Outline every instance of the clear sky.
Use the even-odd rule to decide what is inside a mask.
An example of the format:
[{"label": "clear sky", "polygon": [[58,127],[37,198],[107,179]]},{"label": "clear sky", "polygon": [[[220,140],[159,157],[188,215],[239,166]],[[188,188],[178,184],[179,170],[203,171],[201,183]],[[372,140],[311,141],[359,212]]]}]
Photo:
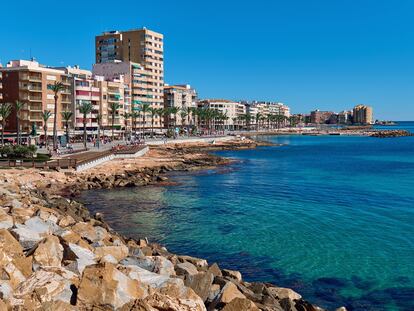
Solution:
[{"label": "clear sky", "polygon": [[170,84],[179,83],[189,83],[197,89],[201,98],[212,98],[272,100],[282,101],[289,105],[294,113],[305,112],[315,109],[339,111],[361,103],[374,106],[375,118],[414,121],[414,0],[266,0],[245,1],[227,0],[192,1],[188,0],[152,1],[127,0],[119,1],[43,1],[23,0],[18,1],[3,1],[1,5],[0,32],[0,62],[4,64],[11,59],[27,59],[32,55],[41,63],[49,65],[79,65],[89,69],[94,61],[94,36],[105,30],[123,30],[145,27],[165,34],[165,82]]}]

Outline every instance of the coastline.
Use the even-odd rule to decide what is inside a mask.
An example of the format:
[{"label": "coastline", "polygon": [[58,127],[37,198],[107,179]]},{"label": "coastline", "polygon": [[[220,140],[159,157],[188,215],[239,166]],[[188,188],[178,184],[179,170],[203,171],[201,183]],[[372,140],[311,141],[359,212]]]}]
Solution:
[{"label": "coastline", "polygon": [[[33,300],[26,289],[23,296],[21,288],[30,280],[32,284],[39,279],[38,273],[47,271],[54,280],[63,273],[72,273],[70,280],[76,288],[76,296],[71,290],[70,301],[64,301],[65,307],[75,306],[81,310],[104,305],[109,303],[114,309],[129,306],[126,310],[148,310],[133,306],[156,307],[159,302],[175,305],[171,310],[207,310],[273,310],[323,310],[302,299],[300,295],[289,289],[281,288],[265,283],[249,283],[243,281],[240,272],[219,269],[217,264],[209,265],[205,260],[169,253],[165,247],[143,240],[135,241],[112,231],[101,214],[91,216],[86,208],[75,200],[80,191],[99,188],[128,187],[169,182],[165,174],[170,171],[186,171],[211,168],[231,163],[230,160],[209,154],[208,151],[232,149],[250,149],[269,144],[248,139],[244,141],[235,141],[212,144],[187,144],[152,147],[149,154],[139,159],[116,160],[81,173],[65,172],[61,171],[7,170],[1,171],[0,175],[6,186],[3,190],[1,206],[9,207],[7,212],[2,214],[1,223],[12,220],[11,227],[2,230],[5,236],[7,230],[23,245],[28,243],[27,235],[19,234],[19,231],[33,229],[26,223],[34,221],[52,223],[71,233],[63,234],[49,229],[28,249],[24,250],[9,260],[19,271],[19,261],[24,257],[36,262],[37,268],[30,273],[26,267],[26,280],[12,286],[6,299],[2,296],[5,304],[10,306],[16,304],[25,305],[29,304],[42,305],[54,295],[50,294],[44,301]],[[88,268],[97,275],[109,273],[108,280],[113,279],[113,275],[121,271],[130,279],[137,281],[133,276],[138,276],[138,286],[144,285],[151,289],[146,294],[128,293],[130,299],[121,306],[113,299],[109,302],[102,297],[92,298],[95,289],[90,282],[85,284],[85,272]],[[44,241],[56,236],[63,248],[61,263],[55,263],[60,272],[51,272],[41,259],[36,258],[36,251]],[[89,257],[90,263],[79,272],[79,263],[85,260],[84,255],[77,254],[74,244],[95,255]],[[153,281],[145,285],[143,274],[148,270],[141,271],[142,267],[149,268],[151,276],[145,275],[153,280],[163,276],[164,283],[154,286]],[[90,237],[96,235],[97,227],[111,235],[110,241],[103,239],[96,241]],[[192,301],[192,308],[182,303],[183,299]],[[52,299],[52,304],[56,308],[62,301],[57,302]],[[75,256],[65,257],[65,253],[75,253]],[[23,205],[31,212],[23,212]],[[5,202],[8,197],[13,198],[11,202]],[[73,233],[78,235],[77,239],[72,238]],[[116,297],[116,293],[107,288]],[[101,283],[100,287],[107,285]]]}]

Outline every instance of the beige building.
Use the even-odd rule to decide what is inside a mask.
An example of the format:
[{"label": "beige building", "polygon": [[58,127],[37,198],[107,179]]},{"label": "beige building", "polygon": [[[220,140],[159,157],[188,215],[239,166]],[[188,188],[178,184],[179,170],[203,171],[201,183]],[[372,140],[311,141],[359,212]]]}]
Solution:
[{"label": "beige building", "polygon": [[373,111],[372,107],[363,105],[358,105],[353,108],[353,123],[356,124],[373,124]]},{"label": "beige building", "polygon": [[[20,130],[24,133],[29,133],[34,125],[37,129],[38,134],[43,134],[43,120],[42,115],[43,111],[49,110],[52,114],[47,123],[48,129],[48,134],[52,135],[54,119],[56,116],[57,120],[58,135],[62,135],[64,128],[64,122],[62,122],[61,113],[63,111],[71,110],[73,95],[71,86],[72,82],[70,76],[63,71],[44,66],[35,61],[20,60],[16,60],[8,62],[6,67],[0,68],[0,72],[2,76],[3,97],[0,101],[14,104],[16,100],[25,103],[20,113]],[[58,97],[57,116],[54,115],[54,94],[47,86],[52,85],[56,82],[62,82],[65,87],[60,93]],[[14,132],[17,130],[16,119],[16,114],[14,110],[12,114],[8,119],[5,129]]]},{"label": "beige building", "polygon": [[187,111],[188,113],[188,108],[195,108],[197,105],[197,94],[195,90],[189,85],[166,85],[164,88],[164,107],[168,108],[172,107],[176,107],[180,110],[176,116],[176,125],[179,126],[186,125],[190,125],[192,118],[192,114],[190,110],[189,116],[186,116],[184,121],[180,112],[183,111]]},{"label": "beige building", "polygon": [[[106,32],[95,37],[96,57],[96,64],[121,62],[126,63],[135,64],[138,75],[132,79],[132,97],[133,95],[132,103],[138,105],[144,102],[150,103],[153,108],[162,108],[164,104],[163,96],[164,78],[163,34],[158,33],[144,28],[142,29],[123,31],[114,31]],[[157,119],[155,126],[163,126],[162,120]]]},{"label": "beige building", "polygon": [[225,128],[230,129],[234,129],[234,125],[238,125],[239,121],[239,117],[246,114],[246,109],[245,105],[241,103],[228,100],[220,99],[206,99],[198,102],[198,107],[206,108],[215,109],[219,111],[228,117],[228,119],[224,121]]}]

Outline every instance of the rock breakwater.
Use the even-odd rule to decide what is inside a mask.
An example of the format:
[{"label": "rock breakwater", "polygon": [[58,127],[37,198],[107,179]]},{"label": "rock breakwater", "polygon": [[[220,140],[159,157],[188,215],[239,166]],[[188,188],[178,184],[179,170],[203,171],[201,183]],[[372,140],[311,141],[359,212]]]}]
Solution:
[{"label": "rock breakwater", "polygon": [[83,189],[137,186],[165,180],[164,174],[171,170],[202,168],[227,163],[224,159],[208,155],[194,157],[189,150],[180,150],[186,155],[174,158],[170,165],[163,163],[149,167],[147,162],[142,168],[138,164],[131,168],[129,161],[117,167],[124,170],[114,172],[106,168],[82,174],[70,172],[47,172],[32,170],[7,170],[0,173],[0,273],[0,310],[73,310],[208,311],[286,310],[314,311],[322,309],[306,301],[297,293],[292,290],[265,283],[245,282],[240,272],[220,268],[217,263],[209,263],[204,259],[170,253],[164,246],[143,239],[137,240],[125,237],[112,230],[101,214],[91,215],[85,207],[74,200],[73,196]]}]

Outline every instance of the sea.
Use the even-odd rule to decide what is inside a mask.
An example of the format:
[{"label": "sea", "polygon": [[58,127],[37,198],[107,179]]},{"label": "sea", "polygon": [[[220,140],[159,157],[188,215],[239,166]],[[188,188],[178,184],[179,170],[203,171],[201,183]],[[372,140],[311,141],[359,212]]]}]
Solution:
[{"label": "sea", "polygon": [[[147,237],[151,241],[164,244],[171,252],[205,258],[211,263],[216,262],[223,268],[241,270],[245,281],[263,281],[294,289],[310,302],[330,310],[344,305],[350,310],[414,310],[414,137],[384,138],[340,136],[262,136],[257,138],[282,145],[263,147],[254,150],[220,151],[215,154],[234,159],[234,164],[216,169],[190,173],[176,173],[170,177],[172,185],[89,191],[83,193],[81,199],[92,212],[102,212],[112,227],[125,235],[137,238]],[[394,126],[380,127],[386,129],[406,129],[414,132],[414,122],[399,122]]]}]

